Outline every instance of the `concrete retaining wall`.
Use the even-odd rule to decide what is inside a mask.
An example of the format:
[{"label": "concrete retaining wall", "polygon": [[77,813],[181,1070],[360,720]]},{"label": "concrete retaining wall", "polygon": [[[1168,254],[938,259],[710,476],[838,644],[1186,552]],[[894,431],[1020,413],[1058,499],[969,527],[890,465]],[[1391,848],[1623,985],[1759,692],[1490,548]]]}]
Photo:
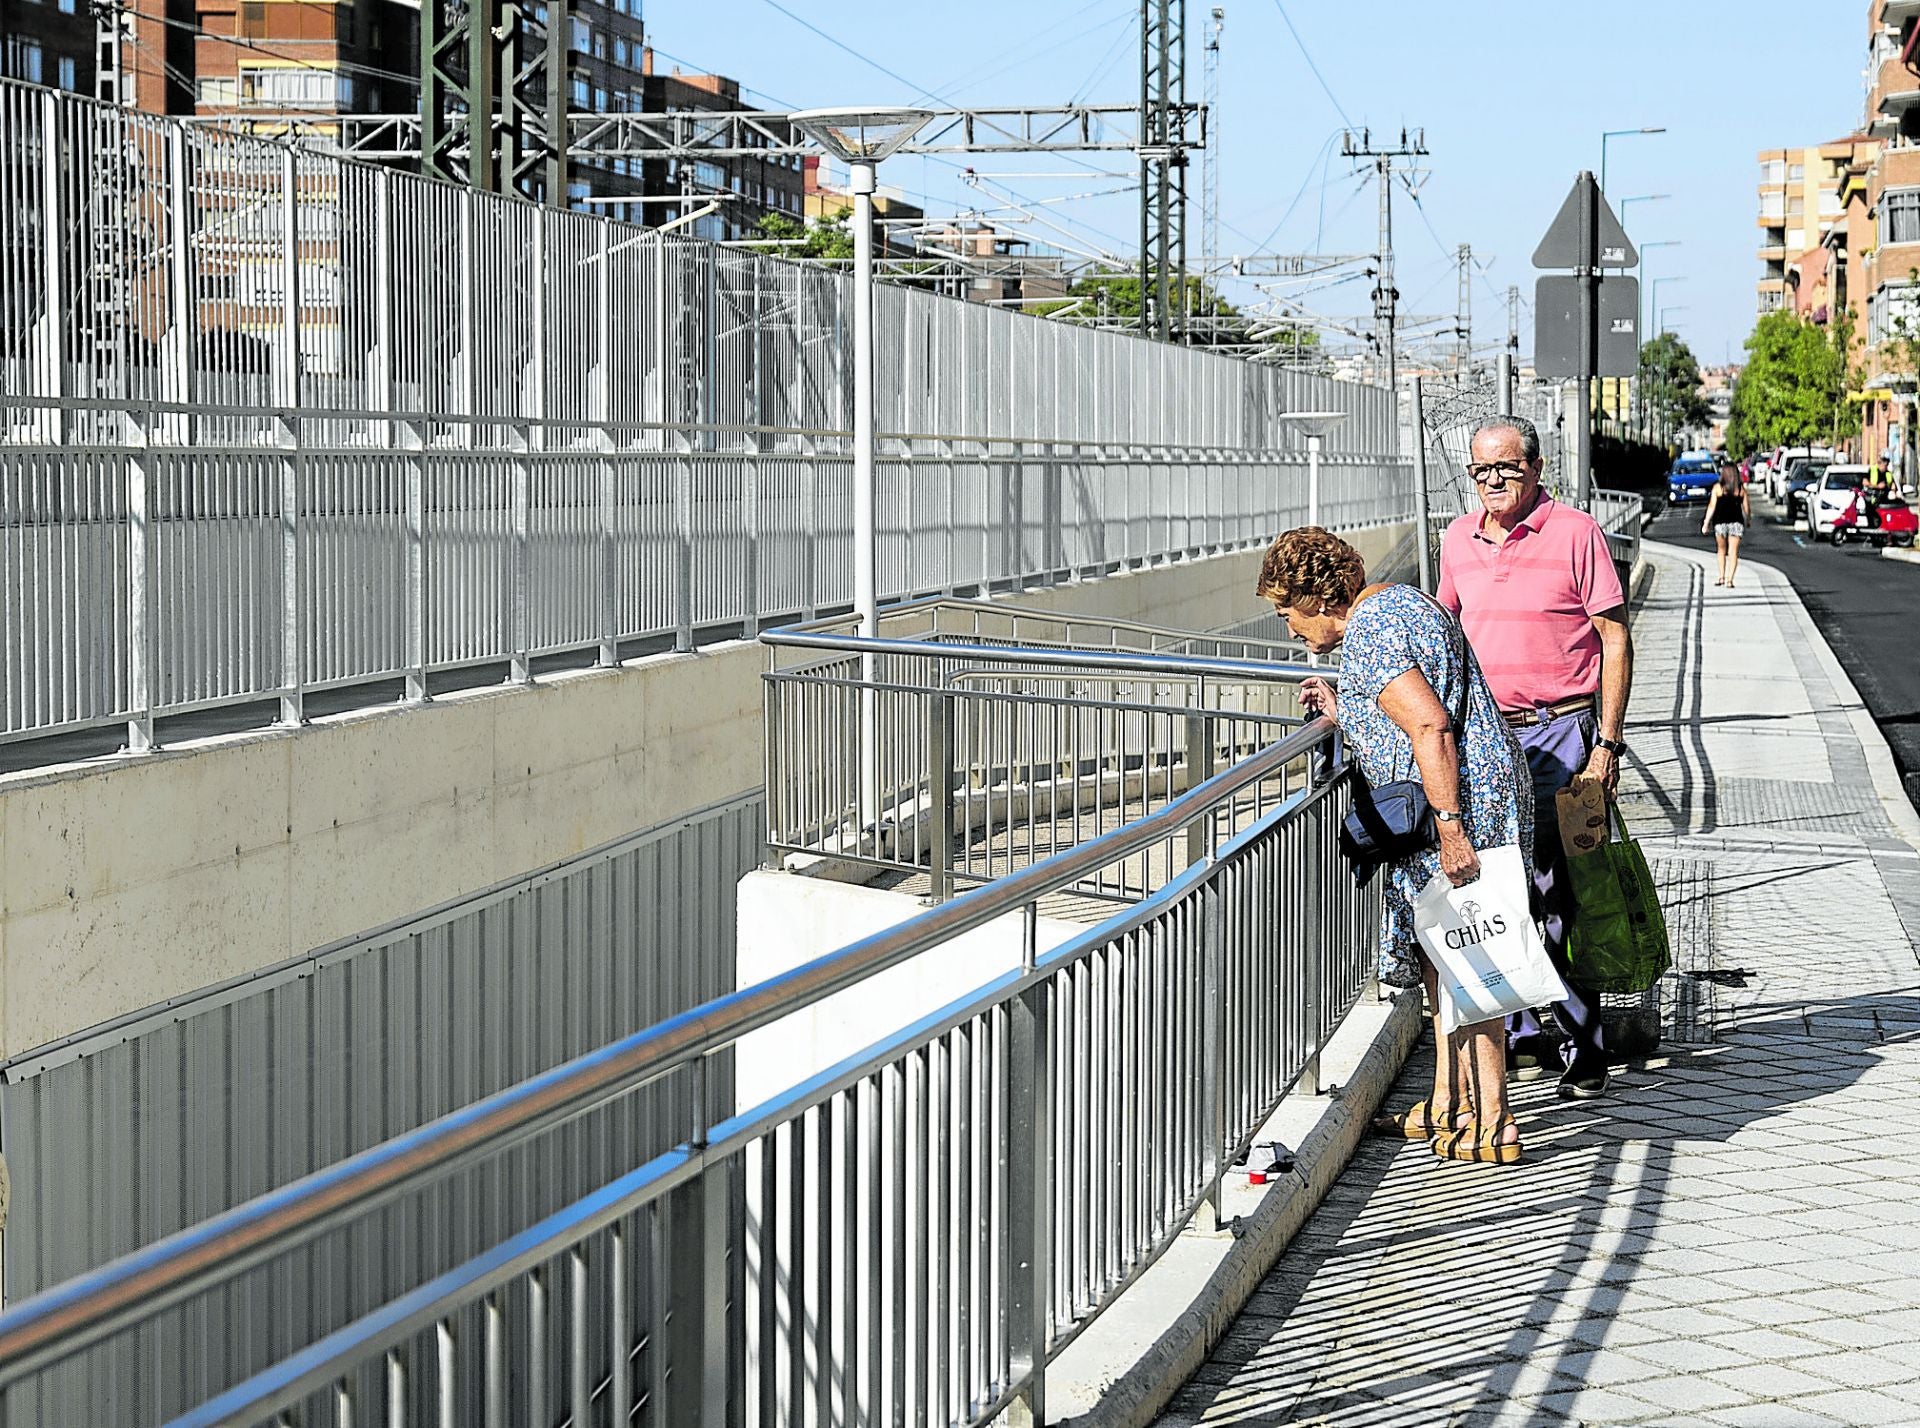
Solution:
[{"label": "concrete retaining wall", "polygon": [[[333,716],[302,729],[252,732],[171,748],[153,755],[0,777],[0,1058],[468,894],[757,786],[762,780],[760,647],[737,641],[692,654],[650,657],[616,668],[550,676],[534,687],[463,692],[426,705]],[[1217,628],[1256,611],[1251,592],[1259,554],[1247,552],[1019,594],[1031,606],[1197,629]],[[1353,536],[1370,562],[1383,557],[1406,533],[1399,525]]]}]

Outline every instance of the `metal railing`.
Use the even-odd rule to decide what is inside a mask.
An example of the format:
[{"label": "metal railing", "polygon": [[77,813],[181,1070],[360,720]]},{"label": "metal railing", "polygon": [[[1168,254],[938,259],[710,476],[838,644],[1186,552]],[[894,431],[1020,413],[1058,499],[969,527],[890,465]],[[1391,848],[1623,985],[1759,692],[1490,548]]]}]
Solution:
[{"label": "metal railing", "polygon": [[[497,664],[524,681],[542,655],[619,659],[622,645],[731,636],[851,603],[851,279],[818,266],[658,237],[645,229],[0,81],[0,740],[124,721],[131,749],[152,747],[154,718],[222,705],[276,700],[282,721],[298,722],[310,691],[391,684],[420,700],[436,672]],[[1249,546],[1297,519],[1306,506],[1306,454],[1286,411],[1340,409],[1321,500],[1327,521],[1348,526],[1403,519],[1411,504],[1388,392],[886,286],[875,295],[881,595],[977,592]]]},{"label": "metal railing", "polygon": [[[936,901],[960,884],[992,880],[1157,807],[1302,725],[1296,682],[1312,670],[1299,647],[1250,638],[1191,634],[1117,620],[1060,616],[971,602],[929,601],[884,611],[879,638],[861,639],[845,619],[764,632],[770,654],[764,726],[769,848],[776,851],[927,871]],[[1102,871],[1079,892],[1123,899],[1140,897],[1213,845],[1199,836],[1167,842]],[[1296,792],[1285,779],[1253,789],[1235,813],[1242,824]]]},{"label": "metal railing", "polygon": [[[178,1424],[627,1422],[828,1425],[837,1422],[1044,1422],[1047,1366],[1216,1198],[1221,1177],[1292,1083],[1314,1071],[1319,1048],[1369,980],[1378,909],[1333,853],[1345,777],[1294,794],[1136,904],[1045,955],[1034,944],[1038,900],[1219,817],[1252,789],[1328,751],[1334,730],[1317,720],[1137,820],[809,964],[622,1040],[50,1291],[0,1316],[0,1387],[9,1422],[30,1422],[37,1375],[133,1332],[191,1353],[168,1313],[255,1264],[675,1071],[691,1138],[484,1254],[179,1415]],[[1010,913],[1027,919],[1022,965],[766,1103],[720,1120],[704,1088],[704,1060],[753,1031]],[[145,1402],[132,1410],[150,1421],[182,1406]]]}]

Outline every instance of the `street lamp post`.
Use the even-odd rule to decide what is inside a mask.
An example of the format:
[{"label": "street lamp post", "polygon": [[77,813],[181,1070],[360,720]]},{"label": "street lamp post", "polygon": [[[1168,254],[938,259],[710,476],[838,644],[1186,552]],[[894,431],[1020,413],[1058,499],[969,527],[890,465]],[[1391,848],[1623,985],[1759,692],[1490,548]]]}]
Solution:
[{"label": "street lamp post", "polygon": [[[791,121],[831,155],[848,165],[854,205],[853,340],[854,388],[853,441],[853,594],[860,635],[867,640],[877,639],[877,496],[875,415],[873,199],[877,164],[911,139],[931,116],[926,111],[906,109],[818,109],[791,114]],[[862,746],[859,820],[861,830],[878,832],[877,706],[875,702],[873,654],[862,653]]]},{"label": "street lamp post", "polygon": [[1656,126],[1608,131],[1602,131],[1602,153],[1599,178],[1601,191],[1605,193],[1607,166],[1607,143],[1610,138],[1625,136],[1662,134],[1666,132],[1665,128]]},{"label": "street lamp post", "polygon": [[[1632,400],[1636,411],[1639,407],[1641,382],[1639,374],[1639,345],[1644,343],[1645,337],[1644,324],[1637,304],[1636,313],[1636,326],[1638,334],[1635,367],[1632,377]],[[1616,206],[1623,228],[1627,228],[1627,210],[1632,204],[1640,202],[1667,201],[1672,195],[1662,193],[1629,196],[1619,200]],[[1636,281],[1644,283],[1644,251],[1637,251]]]},{"label": "street lamp post", "polygon": [[[1322,444],[1327,433],[1345,417],[1347,413],[1336,411],[1309,411],[1278,414],[1278,420],[1298,427],[1305,434],[1308,450],[1307,526],[1319,526]],[[1319,664],[1319,656],[1309,653],[1308,664]]]},{"label": "street lamp post", "polygon": [[[1640,331],[1642,348],[1649,335],[1646,331],[1648,315],[1652,312],[1650,304],[1651,293],[1643,281],[1642,288],[1642,309]],[[1674,246],[1682,246],[1682,240],[1656,240],[1639,245],[1640,271],[1643,277],[1646,263],[1646,250],[1650,248]],[[1648,408],[1642,391],[1639,399],[1641,431],[1643,437],[1647,435]],[[1637,378],[1640,364],[1636,353],[1636,384],[1643,388],[1645,383]]]}]

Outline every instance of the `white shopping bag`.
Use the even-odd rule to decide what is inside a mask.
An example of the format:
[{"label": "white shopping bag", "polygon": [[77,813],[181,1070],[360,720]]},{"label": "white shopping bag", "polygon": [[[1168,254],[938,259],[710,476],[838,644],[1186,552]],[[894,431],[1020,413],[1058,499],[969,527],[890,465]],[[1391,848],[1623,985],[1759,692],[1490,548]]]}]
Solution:
[{"label": "white shopping bag", "polygon": [[1438,874],[1421,891],[1413,906],[1415,931],[1437,971],[1440,986],[1439,1025],[1448,1035],[1461,1026],[1564,1000],[1567,989],[1550,961],[1530,912],[1525,864],[1518,844],[1479,851],[1481,874],[1475,881],[1456,889],[1444,873]]}]

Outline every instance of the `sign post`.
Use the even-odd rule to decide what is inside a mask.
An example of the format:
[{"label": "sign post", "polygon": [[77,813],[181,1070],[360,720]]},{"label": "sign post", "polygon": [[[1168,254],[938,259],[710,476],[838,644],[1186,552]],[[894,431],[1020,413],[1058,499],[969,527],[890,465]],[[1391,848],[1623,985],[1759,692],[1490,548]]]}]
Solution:
[{"label": "sign post", "polygon": [[[1594,382],[1601,376],[1630,376],[1638,362],[1637,283],[1625,278],[1605,279],[1605,270],[1632,267],[1638,256],[1590,171],[1581,171],[1559,212],[1532,258],[1537,269],[1571,269],[1575,291],[1570,334],[1565,323],[1548,322],[1545,311],[1554,295],[1548,284],[1564,284],[1566,279],[1541,278],[1538,290],[1541,299],[1536,326],[1536,371],[1543,377],[1570,364],[1576,396],[1569,432],[1575,503],[1587,510],[1592,502],[1591,427]],[[1630,360],[1621,368],[1616,353],[1622,342],[1602,345],[1603,324],[1609,333],[1630,343]],[[1629,301],[1634,317],[1624,319],[1618,315]],[[1604,287],[1619,285],[1613,293],[1602,294]]]}]

